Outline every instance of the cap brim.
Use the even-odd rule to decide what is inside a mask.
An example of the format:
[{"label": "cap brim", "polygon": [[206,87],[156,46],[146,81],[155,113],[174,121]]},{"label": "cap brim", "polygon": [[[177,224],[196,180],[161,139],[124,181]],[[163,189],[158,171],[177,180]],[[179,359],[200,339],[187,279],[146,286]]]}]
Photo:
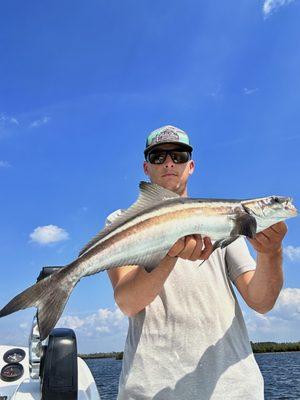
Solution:
[{"label": "cap brim", "polygon": [[193,150],[193,149],[190,145],[183,143],[174,141],[171,141],[167,142],[163,142],[154,144],[147,147],[144,151],[144,155],[146,156],[149,152],[150,151],[155,148],[159,146],[161,146],[167,144],[172,144],[185,149],[190,152],[194,151]]}]

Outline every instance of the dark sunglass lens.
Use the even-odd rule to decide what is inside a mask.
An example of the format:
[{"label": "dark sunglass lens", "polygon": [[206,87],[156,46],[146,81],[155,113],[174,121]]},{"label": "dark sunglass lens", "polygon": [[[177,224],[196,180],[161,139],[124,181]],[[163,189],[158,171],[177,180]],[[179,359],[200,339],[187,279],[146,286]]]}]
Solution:
[{"label": "dark sunglass lens", "polygon": [[153,152],[149,154],[148,158],[150,163],[153,164],[161,164],[165,161],[166,157],[166,152]]},{"label": "dark sunglass lens", "polygon": [[174,163],[186,163],[190,158],[190,154],[186,151],[173,151],[171,154],[172,160],[173,158]]}]

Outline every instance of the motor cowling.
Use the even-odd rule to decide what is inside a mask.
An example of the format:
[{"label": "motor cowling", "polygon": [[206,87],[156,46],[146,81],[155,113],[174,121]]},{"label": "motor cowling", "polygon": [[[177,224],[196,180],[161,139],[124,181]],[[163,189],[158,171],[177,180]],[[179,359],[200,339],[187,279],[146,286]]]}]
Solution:
[{"label": "motor cowling", "polygon": [[55,328],[50,333],[47,346],[43,346],[43,353],[41,361],[40,370],[41,387],[42,395],[42,400],[77,400],[78,390],[77,348],[76,337],[73,330],[65,328]]}]

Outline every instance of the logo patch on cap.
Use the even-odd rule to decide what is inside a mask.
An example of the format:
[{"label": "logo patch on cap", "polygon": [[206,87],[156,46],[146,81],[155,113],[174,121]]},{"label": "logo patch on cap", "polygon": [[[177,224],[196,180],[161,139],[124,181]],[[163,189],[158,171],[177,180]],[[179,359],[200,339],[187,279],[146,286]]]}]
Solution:
[{"label": "logo patch on cap", "polygon": [[172,141],[179,141],[179,136],[177,133],[170,129],[166,129],[158,135],[154,137],[151,144],[163,142]]}]

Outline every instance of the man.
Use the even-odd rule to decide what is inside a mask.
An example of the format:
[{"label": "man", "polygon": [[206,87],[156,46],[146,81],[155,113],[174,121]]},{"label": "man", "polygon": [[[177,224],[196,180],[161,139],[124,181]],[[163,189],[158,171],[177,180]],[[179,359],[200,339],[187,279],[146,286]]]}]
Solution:
[{"label": "man", "polygon": [[[125,266],[107,271],[113,286],[116,303],[129,318],[129,325],[119,386],[118,400],[141,399],[172,400],[227,400],[263,400],[263,380],[253,355],[242,314],[232,287],[233,282],[247,304],[257,312],[264,313],[272,308],[278,296],[283,283],[281,242],[287,230],[285,223],[279,223],[258,234],[250,241],[257,253],[256,264],[250,254],[244,239],[240,238],[225,248],[213,252],[210,238],[193,235],[182,238],[174,244],[160,264],[150,273],[137,266]],[[187,197],[187,181],[196,166],[191,158],[192,149],[186,132],[172,126],[166,126],[153,131],[147,138],[145,153],[144,171],[151,181],[182,196]],[[108,217],[109,224],[120,212],[115,212]],[[199,268],[200,260],[207,261]]]}]

